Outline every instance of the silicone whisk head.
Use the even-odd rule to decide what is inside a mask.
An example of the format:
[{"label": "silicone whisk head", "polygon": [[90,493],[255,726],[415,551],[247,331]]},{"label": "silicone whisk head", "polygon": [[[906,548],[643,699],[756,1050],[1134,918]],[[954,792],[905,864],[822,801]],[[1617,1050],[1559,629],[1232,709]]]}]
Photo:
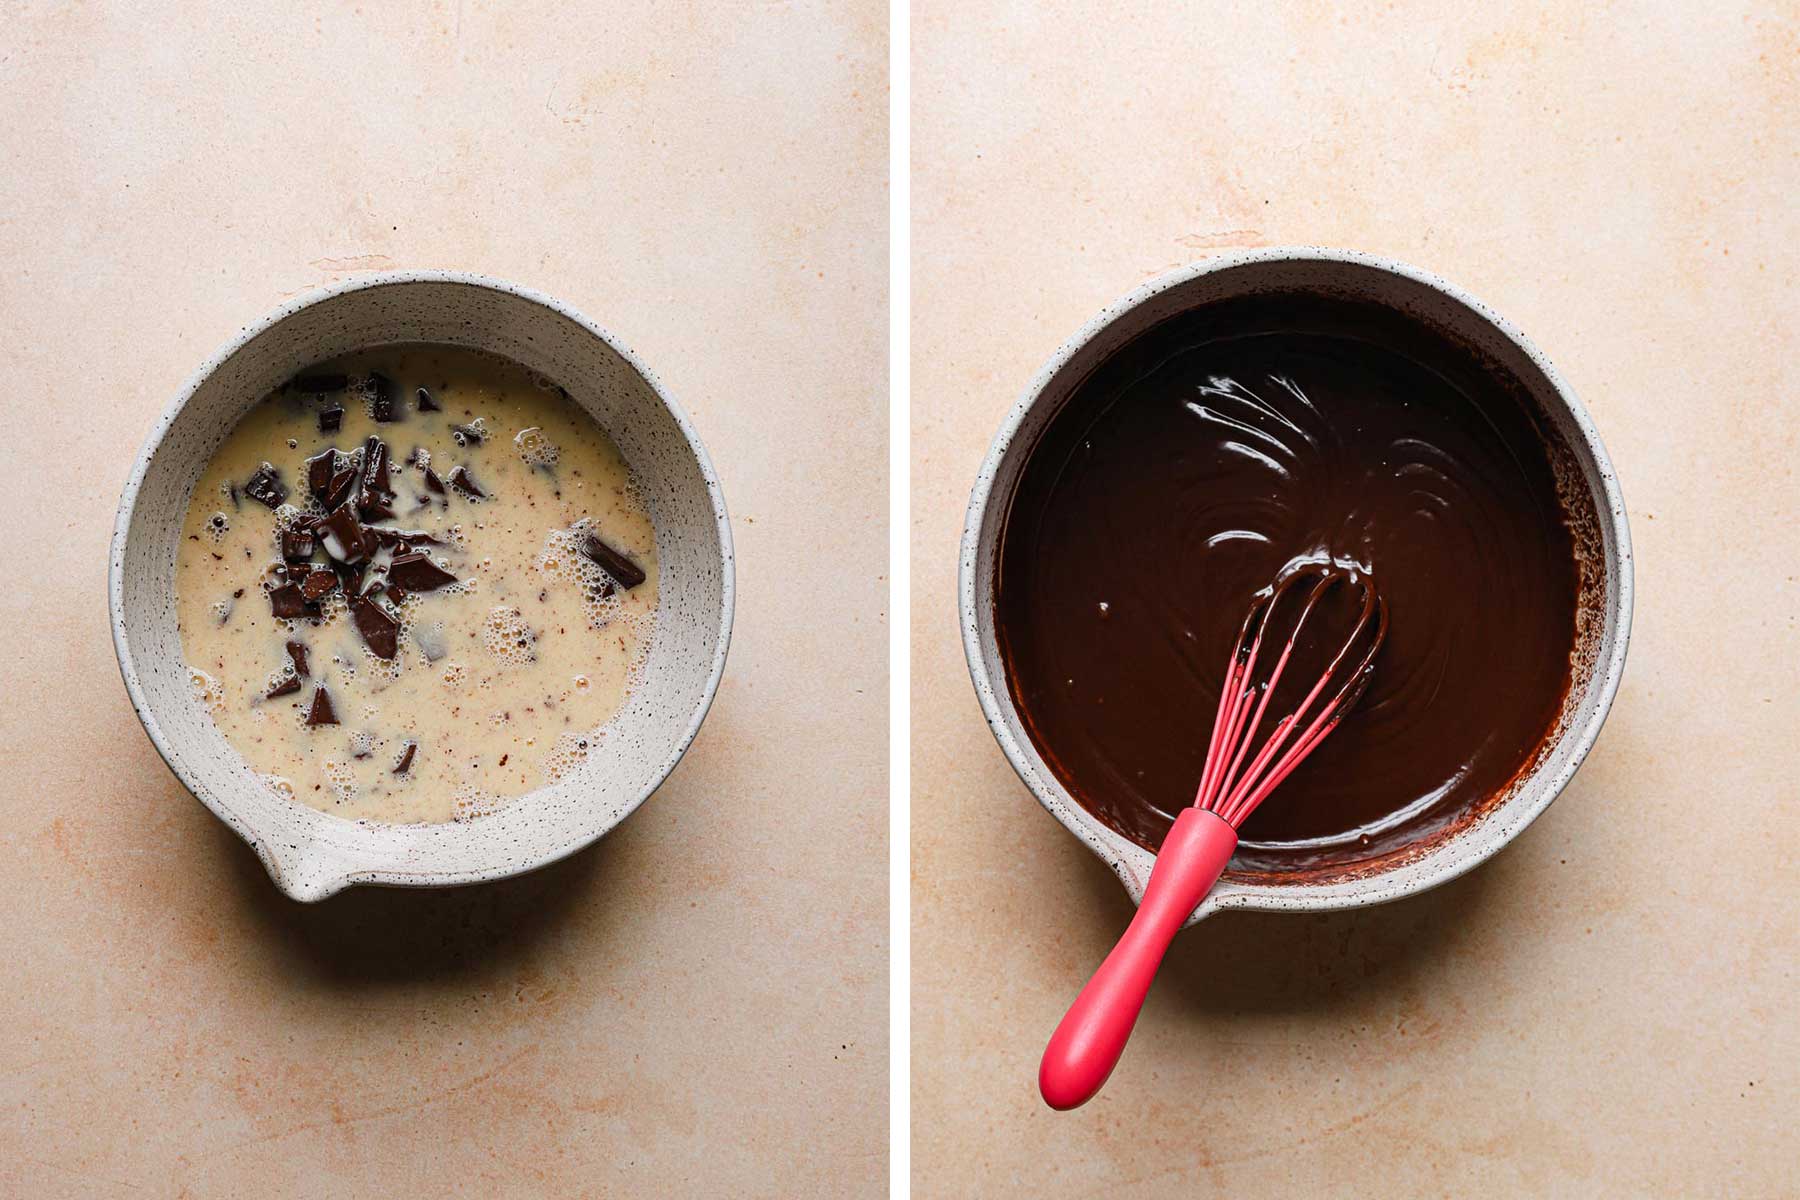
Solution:
[{"label": "silicone whisk head", "polygon": [[[1368,576],[1337,565],[1315,564],[1297,569],[1256,595],[1229,658],[1195,807],[1212,812],[1236,829],[1340,722],[1366,688],[1388,626],[1387,608]],[[1302,645],[1314,661],[1321,645],[1327,658],[1315,680],[1302,692],[1289,683],[1281,695],[1294,703],[1259,746],[1255,739],[1285,673]],[[1348,617],[1331,604],[1339,588],[1352,589]]]}]

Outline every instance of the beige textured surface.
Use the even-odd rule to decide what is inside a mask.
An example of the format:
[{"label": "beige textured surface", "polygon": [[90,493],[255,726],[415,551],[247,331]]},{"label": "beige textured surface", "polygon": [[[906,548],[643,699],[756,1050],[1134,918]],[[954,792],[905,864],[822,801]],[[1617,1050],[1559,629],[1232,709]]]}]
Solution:
[{"label": "beige textured surface", "polygon": [[[1508,5],[1262,6],[1154,17],[1108,5],[963,5],[930,0],[915,12],[914,1146],[917,1191],[934,1196],[1233,1195],[1792,1196],[1800,1151],[1794,948],[1800,937],[1800,759],[1794,740],[1800,604],[1798,251],[1800,37],[1795,6],[1674,5],[1532,11]],[[1225,247],[1288,242],[1357,247],[1435,268],[1511,315],[1559,364],[1594,414],[1621,475],[1637,545],[1638,621],[1624,688],[1598,747],[1567,794],[1515,846],[1458,884],[1388,908],[1321,918],[1224,915],[1179,939],[1120,1070],[1098,1101],[1070,1116],[1042,1109],[1033,1084],[1042,1041],[1129,915],[1118,884],[1029,798],[986,732],[964,672],[953,609],[954,549],[969,484],[992,431],[1038,362],[1103,304],[1153,273]]]},{"label": "beige textured surface", "polygon": [[[885,14],[879,4],[572,6],[451,2],[434,5],[227,6],[146,20],[128,7],[34,6],[0,16],[0,357],[7,450],[0,482],[0,559],[14,575],[5,603],[0,850],[0,1193],[9,1196],[868,1195],[885,1193]],[[166,399],[216,345],[285,296],[353,271],[391,266],[479,269],[551,292],[619,331],[685,403],[714,456],[731,506],[739,555],[737,632],[723,688],[703,733],[667,787],[597,849],[531,878],[450,894],[356,891],[311,910],[281,900],[246,850],[171,779],[128,708],[107,637],[105,547],[128,461]]]}]

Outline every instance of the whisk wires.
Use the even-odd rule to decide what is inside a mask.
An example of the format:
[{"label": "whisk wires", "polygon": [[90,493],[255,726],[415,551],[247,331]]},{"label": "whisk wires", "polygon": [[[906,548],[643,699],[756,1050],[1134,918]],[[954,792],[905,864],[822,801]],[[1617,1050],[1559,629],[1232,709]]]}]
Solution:
[{"label": "whisk wires", "polygon": [[[1342,567],[1321,565],[1295,571],[1258,596],[1248,612],[1229,661],[1194,806],[1215,813],[1236,829],[1339,723],[1367,687],[1388,623],[1386,606],[1366,577],[1353,575]],[[1356,587],[1362,600],[1351,633],[1334,652],[1325,670],[1290,712],[1276,721],[1265,742],[1252,753],[1257,733],[1302,634],[1329,592],[1338,586]],[[1292,629],[1278,648],[1264,644],[1278,606],[1298,603],[1300,607]],[[1266,648],[1274,659],[1266,679],[1258,679],[1257,670]],[[1335,680],[1341,680],[1335,692],[1320,705]]]}]

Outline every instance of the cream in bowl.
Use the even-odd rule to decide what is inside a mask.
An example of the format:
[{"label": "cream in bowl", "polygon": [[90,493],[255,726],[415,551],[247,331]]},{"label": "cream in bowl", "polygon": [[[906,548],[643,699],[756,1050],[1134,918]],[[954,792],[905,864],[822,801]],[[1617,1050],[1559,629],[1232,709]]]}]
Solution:
[{"label": "cream in bowl", "polygon": [[151,433],[124,491],[112,546],[110,594],[115,644],[127,689],[151,739],[183,784],[254,847],[282,891],[310,901],[355,883],[431,886],[499,879],[570,855],[616,826],[661,784],[694,739],[723,673],[732,613],[732,553],[723,494],[690,422],[646,367],[601,329],[555,300],[481,276],[419,271],[367,277],[296,300],[239,335],[196,374]]},{"label": "cream in bowl", "polygon": [[308,366],[258,403],[220,447],[196,484],[178,550],[176,599],[183,649],[201,698],[235,750],[277,792],[341,817],[400,822],[470,818],[560,777],[599,744],[639,674],[654,631],[658,573],[653,525],[626,463],[606,433],[549,381],[494,356],[452,346],[391,347]]}]

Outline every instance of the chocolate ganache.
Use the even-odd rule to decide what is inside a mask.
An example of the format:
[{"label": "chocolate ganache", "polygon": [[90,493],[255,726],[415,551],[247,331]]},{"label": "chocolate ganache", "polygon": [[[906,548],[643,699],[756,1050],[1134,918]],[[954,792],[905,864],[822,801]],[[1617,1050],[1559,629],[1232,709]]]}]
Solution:
[{"label": "chocolate ganache", "polygon": [[1227,654],[1253,595],[1301,563],[1331,561],[1372,578],[1392,618],[1368,691],[1342,724],[1243,826],[1240,862],[1275,870],[1370,857],[1443,826],[1502,792],[1531,763],[1553,729],[1570,684],[1580,578],[1569,521],[1560,503],[1541,422],[1519,385],[1422,321],[1360,301],[1283,293],[1222,302],[1169,319],[1111,356],[1079,385],[1033,447],[1005,518],[996,583],[997,628],[1013,699],[1039,751],[1080,804],[1134,842],[1154,850],[1198,784]]}]

